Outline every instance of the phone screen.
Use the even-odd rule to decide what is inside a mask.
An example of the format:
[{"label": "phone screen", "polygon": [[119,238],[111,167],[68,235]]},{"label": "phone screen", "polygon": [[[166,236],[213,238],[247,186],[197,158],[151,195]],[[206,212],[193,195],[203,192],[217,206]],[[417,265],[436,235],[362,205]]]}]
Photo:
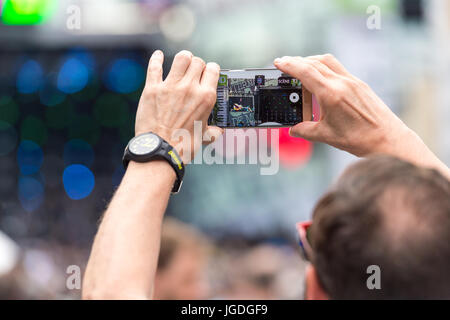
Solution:
[{"label": "phone screen", "polygon": [[217,100],[208,122],[210,125],[214,125],[225,128],[250,127],[282,127],[295,125],[303,120],[303,106],[302,87],[300,81],[281,73],[278,69],[250,69],[248,70],[221,71],[217,91]]}]

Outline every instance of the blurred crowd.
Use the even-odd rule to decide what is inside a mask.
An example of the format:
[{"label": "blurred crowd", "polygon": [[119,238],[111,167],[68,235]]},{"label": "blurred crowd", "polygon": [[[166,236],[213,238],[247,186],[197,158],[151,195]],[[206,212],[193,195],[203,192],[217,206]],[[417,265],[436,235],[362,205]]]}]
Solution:
[{"label": "blurred crowd", "polygon": [[[294,243],[278,240],[269,242],[232,237],[228,239],[215,240],[191,226],[171,217],[167,217],[164,221],[160,255],[154,295],[156,299],[301,299],[303,295],[304,264]],[[1,233],[0,244],[2,255],[0,262],[0,299],[80,299],[81,290],[67,285],[73,274],[69,266],[78,266],[83,274],[89,254],[89,250],[49,242],[35,243],[24,251],[5,235]]]}]

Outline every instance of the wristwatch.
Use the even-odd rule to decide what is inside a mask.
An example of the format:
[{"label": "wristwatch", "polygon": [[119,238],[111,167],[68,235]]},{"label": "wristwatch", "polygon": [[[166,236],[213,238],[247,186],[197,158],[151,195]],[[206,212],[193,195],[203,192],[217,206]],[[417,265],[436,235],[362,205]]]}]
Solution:
[{"label": "wristwatch", "polygon": [[177,179],[174,184],[172,191],[173,195],[180,191],[185,171],[185,168],[180,156],[172,146],[156,134],[151,132],[142,134],[131,139],[124,151],[123,164],[126,169],[130,161],[133,161],[141,163],[149,162],[156,159],[165,159],[172,167],[176,173]]}]

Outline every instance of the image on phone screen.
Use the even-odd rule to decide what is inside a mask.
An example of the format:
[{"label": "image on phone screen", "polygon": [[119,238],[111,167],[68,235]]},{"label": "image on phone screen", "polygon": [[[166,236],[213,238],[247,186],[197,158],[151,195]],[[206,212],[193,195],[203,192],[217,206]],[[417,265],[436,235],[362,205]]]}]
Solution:
[{"label": "image on phone screen", "polygon": [[219,80],[217,92],[217,101],[211,114],[208,121],[208,125],[214,125],[225,128],[254,127],[281,127],[292,126],[303,121],[303,99],[302,86],[300,81],[286,75],[275,69],[252,69],[246,70],[222,71]]}]

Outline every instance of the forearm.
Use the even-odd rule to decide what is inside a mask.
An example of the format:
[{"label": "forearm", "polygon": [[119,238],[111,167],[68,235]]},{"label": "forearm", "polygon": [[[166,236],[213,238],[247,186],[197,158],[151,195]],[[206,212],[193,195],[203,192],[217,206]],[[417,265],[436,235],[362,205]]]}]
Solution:
[{"label": "forearm", "polygon": [[131,161],[121,184],[104,216],[94,243],[86,271],[83,286],[83,298],[100,299],[142,299],[151,298],[159,253],[160,245],[161,226],[164,213],[166,209],[172,187],[175,180],[175,172],[166,161],[153,161],[142,165]]},{"label": "forearm", "polygon": [[[441,172],[445,176],[450,180],[450,169],[431,151],[417,134],[405,125],[398,130],[392,130],[392,134],[385,140],[387,140],[384,144],[378,151],[378,153],[385,153],[424,167],[433,168]],[[397,132],[394,137],[393,132]]]}]

